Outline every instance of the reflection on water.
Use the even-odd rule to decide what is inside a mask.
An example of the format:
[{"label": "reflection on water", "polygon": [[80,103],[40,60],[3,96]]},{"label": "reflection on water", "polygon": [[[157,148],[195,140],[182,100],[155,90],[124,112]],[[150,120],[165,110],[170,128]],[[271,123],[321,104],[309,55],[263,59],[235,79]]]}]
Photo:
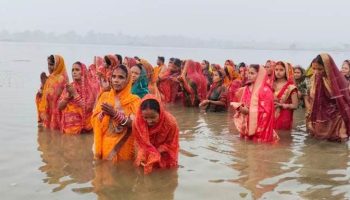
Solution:
[{"label": "reflection on water", "polygon": [[[281,139],[276,145],[257,144],[241,140],[228,113],[200,113],[197,108],[185,108],[181,105],[167,106],[177,119],[180,129],[180,141],[179,168],[172,170],[158,170],[147,177],[129,162],[113,165],[108,162],[97,162],[93,160],[92,149],[93,135],[67,136],[56,132],[44,131],[37,131],[34,97],[39,85],[39,73],[46,68],[46,56],[54,52],[60,52],[65,56],[68,69],[73,62],[80,58],[84,61],[90,61],[94,55],[102,55],[112,52],[118,52],[124,55],[143,55],[147,58],[156,58],[159,53],[168,53],[164,56],[192,57],[198,60],[204,58],[219,62],[234,55],[248,62],[258,58],[257,62],[262,61],[267,57],[282,59],[291,56],[291,61],[308,63],[319,52],[308,52],[236,50],[203,50],[196,52],[190,49],[153,48],[155,49],[130,47],[100,46],[37,44],[1,44],[0,49],[2,53],[0,71],[12,71],[24,83],[22,87],[0,87],[1,96],[0,101],[0,151],[4,153],[0,154],[0,191],[3,199],[136,199],[279,199],[350,199],[350,166],[349,143],[342,144],[320,141],[311,138],[305,133],[304,116],[302,109],[295,113],[295,129],[290,132],[279,132]],[[339,62],[349,53],[332,53]],[[31,61],[26,62],[11,62],[23,59]]]},{"label": "reflection on water", "polygon": [[[72,191],[81,194],[94,192],[101,200],[110,199],[173,199],[175,190],[177,186],[177,169],[167,170],[162,170],[157,173],[152,174],[148,176],[144,176],[142,171],[135,168],[131,162],[123,162],[115,166],[111,162],[105,161],[93,161],[93,155],[92,150],[93,139],[92,134],[87,134],[79,136],[65,135],[55,132],[41,130],[38,133],[38,150],[40,151],[43,165],[38,169],[47,175],[43,180],[44,183],[55,185],[51,192],[59,192],[64,190],[68,185],[73,184]],[[89,183],[88,185],[83,183]]]}]

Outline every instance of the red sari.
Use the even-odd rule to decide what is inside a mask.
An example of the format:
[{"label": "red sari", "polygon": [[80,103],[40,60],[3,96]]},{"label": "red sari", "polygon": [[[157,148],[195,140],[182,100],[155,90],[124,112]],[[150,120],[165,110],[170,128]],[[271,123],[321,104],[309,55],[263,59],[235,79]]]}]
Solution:
[{"label": "red sari", "polygon": [[162,102],[167,103],[173,103],[177,100],[176,99],[180,85],[178,80],[177,82],[177,77],[181,74],[178,72],[173,72],[168,69],[162,76],[160,76],[158,84],[158,88],[160,93]]},{"label": "red sari", "polygon": [[314,73],[310,80],[311,88],[310,86],[309,97],[310,106],[308,111],[306,120],[308,129],[311,135],[319,139],[326,139],[332,141],[341,141],[348,140],[350,133],[350,93],[346,80],[337,67],[330,55],[326,54],[321,54],[320,56],[324,65],[324,73],[320,74]]},{"label": "red sari", "polygon": [[267,79],[266,70],[262,67],[260,65],[259,69],[258,76],[254,84],[252,91],[250,91],[249,86],[245,86],[238,91],[241,97],[240,104],[242,104],[249,108],[249,114],[245,115],[237,111],[234,117],[234,122],[236,126],[240,133],[241,137],[247,139],[252,140],[258,142],[265,142],[269,143],[278,141],[278,137],[274,130],[274,107],[273,94],[271,89],[266,83],[266,77]]},{"label": "red sari", "polygon": [[148,99],[153,99],[157,100],[160,106],[159,121],[155,126],[149,127],[146,122],[143,118],[141,113],[141,109],[139,109],[136,115],[136,118],[133,123],[133,135],[135,139],[136,153],[135,165],[140,166],[142,161],[144,165],[144,173],[146,174],[151,173],[154,168],[167,168],[176,167],[178,164],[179,138],[179,130],[177,125],[176,120],[170,113],[166,111],[159,100],[155,96],[148,94],[143,98],[142,102]]},{"label": "red sari", "polygon": [[[80,83],[74,80],[72,84],[77,92],[77,97],[73,99],[70,99],[66,106],[62,111],[61,126],[61,130],[63,133],[74,134],[79,134],[83,132],[87,132],[92,130],[91,119],[92,111],[95,103],[95,99],[88,75],[88,72],[85,65],[83,63],[81,67],[82,79]],[[59,101],[62,101],[70,95],[65,88],[61,96]]]},{"label": "red sari", "polygon": [[68,78],[64,61],[63,57],[58,55],[54,55],[55,64],[54,71],[49,76],[44,86],[43,90],[43,94],[40,102],[38,107],[38,111],[41,115],[40,119],[44,120],[43,121],[43,126],[46,128],[56,130],[60,130],[61,113],[58,108],[58,101],[61,94],[64,89],[66,84],[67,84]]},{"label": "red sari", "polygon": [[99,79],[97,72],[98,69],[102,67],[103,67],[103,58],[98,56],[95,56],[94,61],[94,63],[89,66],[89,77],[91,88],[92,86],[93,93],[95,97],[96,98],[100,90],[100,86]]},{"label": "red sari", "polygon": [[123,64],[124,63],[130,70],[131,68],[131,67],[135,66],[137,63],[136,59],[130,57],[125,57],[124,60]]},{"label": "red sari", "polygon": [[185,78],[182,78],[182,85],[184,89],[184,98],[183,98],[185,106],[195,106],[197,107],[202,100],[206,99],[207,95],[207,80],[205,76],[203,75],[200,63],[192,61],[193,60],[187,60],[184,69],[184,74]]},{"label": "red sari", "polygon": [[[292,95],[297,92],[297,88],[295,84],[294,83],[293,70],[292,66],[288,63],[283,63],[285,67],[286,71],[287,82],[285,84],[281,89],[280,91],[274,91],[275,102],[276,101],[283,104],[291,104],[292,102]],[[278,130],[291,130],[293,125],[293,113],[294,111],[290,109],[284,109],[280,107],[277,107],[275,111],[275,129]],[[272,76],[275,77],[275,75]]]}]

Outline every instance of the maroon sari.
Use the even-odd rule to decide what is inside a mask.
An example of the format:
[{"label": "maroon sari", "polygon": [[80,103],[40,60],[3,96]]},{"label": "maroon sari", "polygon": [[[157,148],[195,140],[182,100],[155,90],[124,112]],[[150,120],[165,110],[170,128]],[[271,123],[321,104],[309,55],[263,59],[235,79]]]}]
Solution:
[{"label": "maroon sari", "polygon": [[307,126],[312,136],[321,139],[325,139],[333,141],[343,141],[348,140],[350,133],[350,93],[347,87],[347,83],[344,77],[340,72],[330,55],[326,54],[321,54],[322,62],[323,60],[324,70],[323,74],[314,73],[310,80],[311,84],[309,95],[310,106],[307,115]]}]

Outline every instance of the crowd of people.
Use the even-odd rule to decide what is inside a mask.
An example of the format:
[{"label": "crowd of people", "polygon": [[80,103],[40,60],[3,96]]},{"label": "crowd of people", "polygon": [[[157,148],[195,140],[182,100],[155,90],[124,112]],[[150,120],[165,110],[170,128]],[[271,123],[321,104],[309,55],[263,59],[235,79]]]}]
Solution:
[{"label": "crowd of people", "polygon": [[167,168],[176,167],[178,163],[179,141],[179,129],[174,116],[166,111],[165,104],[181,102],[185,107],[199,107],[201,112],[234,112],[233,121],[242,139],[268,143],[279,142],[278,130],[291,130],[293,125],[293,111],[297,109],[305,109],[305,121],[309,134],[316,138],[340,142],[347,141],[350,135],[350,60],[345,60],[340,71],[329,54],[321,54],[316,56],[306,70],[300,66],[294,66],[289,62],[268,60],[264,65],[240,63],[236,65],[232,60],[226,60],[223,67],[205,60],[199,62],[192,60],[182,60],[178,58],[170,58],[166,66],[164,57],[158,57],[156,66],[152,66],[146,59],[135,57],[123,57],[117,54],[111,54],[103,57],[95,56],[92,64],[88,67],[79,60],[72,65],[72,80],[70,84],[63,56],[51,54],[47,59],[49,75],[44,72],[40,74],[41,85],[36,97],[39,126],[52,130],[58,130],[65,134],[94,133],[94,159],[110,160],[115,163],[122,160],[133,160],[136,166],[141,166],[146,174],[151,173],[154,168]]}]

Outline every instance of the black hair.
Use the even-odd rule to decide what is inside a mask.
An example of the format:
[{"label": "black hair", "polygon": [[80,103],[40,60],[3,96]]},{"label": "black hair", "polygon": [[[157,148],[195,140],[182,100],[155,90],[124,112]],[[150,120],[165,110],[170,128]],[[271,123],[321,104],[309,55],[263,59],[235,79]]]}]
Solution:
[{"label": "black hair", "polygon": [[209,67],[210,64],[209,61],[205,60],[202,61],[205,63],[206,67]]},{"label": "black hair", "polygon": [[49,57],[47,58],[49,62],[54,64],[55,62],[55,60],[54,55],[49,55],[51,56],[47,56]]},{"label": "black hair", "polygon": [[148,99],[144,101],[143,101],[141,105],[141,109],[142,111],[148,109],[149,109],[156,111],[159,115],[160,113],[160,106],[157,100],[153,99]]},{"label": "black hair", "polygon": [[169,60],[169,62],[174,62],[175,60],[175,58],[171,57]]},{"label": "black hair", "polygon": [[43,72],[40,74],[40,78],[42,79],[46,78],[44,79],[48,78],[45,72]]},{"label": "black hair", "polygon": [[123,61],[123,59],[121,55],[119,54],[115,54],[115,55],[118,59],[119,63],[122,63]]},{"label": "black hair", "polygon": [[180,68],[182,64],[182,61],[180,59],[176,58],[174,60],[174,65]]},{"label": "black hair", "polygon": [[139,68],[142,73],[143,65],[140,63],[135,64],[137,65],[133,65]]},{"label": "black hair", "polygon": [[158,60],[160,60],[163,64],[165,62],[165,58],[161,56],[158,56]]},{"label": "black hair", "polygon": [[120,68],[121,69],[123,70],[121,71],[125,71],[123,72],[127,75],[125,76],[128,76],[128,69],[125,65],[121,64],[119,65],[115,68],[114,69],[113,71]]},{"label": "black hair", "polygon": [[76,63],[72,63],[74,64],[72,65],[77,64],[81,67],[82,67],[82,63],[79,61],[74,62]]},{"label": "black hair", "polygon": [[112,64],[108,56],[104,56],[104,59],[108,67],[109,66]]},{"label": "black hair", "polygon": [[317,57],[313,59],[312,63],[317,63],[323,66],[324,66],[324,65],[321,55],[318,55]]},{"label": "black hair", "polygon": [[257,64],[252,64],[248,67],[253,68],[254,68],[256,72],[260,72],[259,71],[260,66]]},{"label": "black hair", "polygon": [[246,64],[243,62],[242,62],[238,64],[238,68],[246,67]]},{"label": "black hair", "polygon": [[135,59],[138,61],[142,60],[137,56],[134,56],[134,60]]},{"label": "black hair", "polygon": [[293,71],[298,70],[300,70],[303,77],[305,74],[305,70],[299,65],[296,66],[293,68]]}]

